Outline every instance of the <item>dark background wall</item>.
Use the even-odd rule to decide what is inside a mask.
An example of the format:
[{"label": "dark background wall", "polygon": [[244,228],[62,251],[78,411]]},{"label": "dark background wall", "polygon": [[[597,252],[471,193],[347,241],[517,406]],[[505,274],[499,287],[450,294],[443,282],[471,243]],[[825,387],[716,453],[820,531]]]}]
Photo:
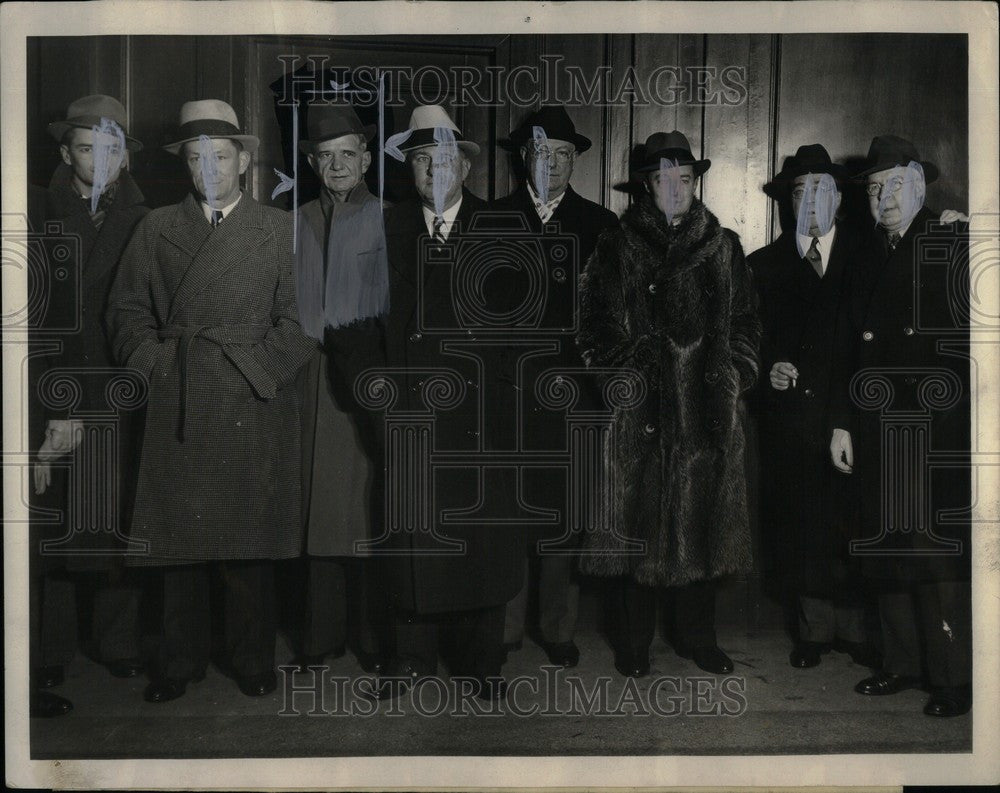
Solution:
[{"label": "dark background wall", "polygon": [[[639,35],[403,36],[389,38],[168,36],[41,38],[28,41],[28,163],[31,182],[45,186],[59,160],[56,144],[45,132],[46,123],[63,117],[70,101],[85,94],[104,93],[121,98],[128,109],[130,133],[146,144],[129,165],[152,207],[180,201],[190,184],[178,160],[159,149],[171,136],[183,101],[217,97],[231,103],[246,128],[261,138],[261,148],[247,177],[247,189],[265,203],[278,181],[274,168],[292,173],[288,119],[276,116],[274,85],[285,77],[280,55],[327,56],[329,66],[391,66],[539,66],[543,55],[562,55],[558,68],[578,67],[589,77],[604,67],[611,96],[630,74],[642,85],[658,67],[674,66],[689,78],[692,70],[733,68],[746,91],[735,103],[699,102],[692,90],[673,103],[642,102],[641,89],[614,106],[589,105],[568,107],[579,131],[594,141],[593,148],[579,158],[572,181],[576,190],[620,213],[629,197],[614,187],[627,179],[630,151],[654,131],[682,130],[696,153],[714,161],[702,184],[702,197],[724,224],[738,232],[748,253],[772,240],[778,229],[777,213],[760,188],[798,145],[821,141],[841,163],[864,156],[874,134],[895,133],[912,139],[923,157],[937,163],[943,176],[928,188],[928,204],[935,208],[968,209],[968,151],[967,40],[965,36],[896,34],[748,35]],[[497,145],[531,108],[506,103],[497,107],[463,107],[454,114],[466,136],[484,145],[467,184],[483,198],[505,195],[517,182],[509,155]],[[780,620],[779,612],[762,594],[760,569],[728,588],[720,604],[720,619],[753,627]],[[386,117],[386,134],[406,128],[416,86],[405,85],[403,105]],[[396,199],[406,184],[396,164],[389,162],[385,172],[388,197]],[[306,162],[299,161],[300,182],[306,195],[312,178]],[[287,194],[271,203],[287,207]]]}]

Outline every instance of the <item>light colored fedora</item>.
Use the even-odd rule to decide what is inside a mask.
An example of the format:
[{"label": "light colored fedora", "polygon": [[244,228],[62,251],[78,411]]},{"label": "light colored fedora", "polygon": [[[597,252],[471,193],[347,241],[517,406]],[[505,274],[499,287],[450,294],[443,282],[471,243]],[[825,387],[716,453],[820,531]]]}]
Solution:
[{"label": "light colored fedora", "polygon": [[232,107],[222,100],[208,99],[186,102],[181,108],[177,140],[162,147],[171,154],[179,154],[181,147],[187,142],[199,139],[203,135],[209,138],[223,138],[239,141],[247,153],[253,154],[259,146],[259,140],[256,136],[243,134],[240,128],[236,114]]},{"label": "light colored fedora", "polygon": [[116,99],[106,95],[97,94],[83,97],[72,102],[67,109],[65,120],[52,122],[48,126],[48,131],[56,141],[61,143],[66,132],[72,128],[81,128],[90,129],[101,126],[103,120],[111,120],[123,131],[126,148],[130,151],[138,151],[142,149],[141,142],[127,135],[127,114],[123,105]]},{"label": "light colored fedora", "polygon": [[464,138],[461,131],[443,107],[439,105],[429,105],[415,107],[409,120],[409,135],[406,141],[398,146],[399,151],[404,152],[439,144],[434,136],[437,129],[446,129],[451,131],[458,146],[465,151],[474,156],[479,154],[480,148],[477,144]]}]

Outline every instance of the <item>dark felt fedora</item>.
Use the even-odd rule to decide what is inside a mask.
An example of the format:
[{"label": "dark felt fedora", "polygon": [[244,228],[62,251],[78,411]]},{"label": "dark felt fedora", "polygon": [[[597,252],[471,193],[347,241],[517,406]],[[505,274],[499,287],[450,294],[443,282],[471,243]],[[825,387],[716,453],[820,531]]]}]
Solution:
[{"label": "dark felt fedora", "polygon": [[906,139],[893,135],[884,135],[873,137],[863,169],[854,175],[859,179],[880,171],[889,169],[899,166],[907,166],[911,161],[919,163],[923,167],[925,183],[929,184],[937,179],[939,172],[937,166],[928,161],[922,161],[914,144]]},{"label": "dark felt fedora", "polygon": [[699,176],[707,171],[711,165],[711,160],[707,159],[698,160],[693,156],[689,142],[685,135],[676,129],[668,133],[658,132],[651,135],[646,140],[642,157],[632,173],[643,174],[658,170],[662,159],[670,160],[680,166],[691,165],[695,175]]},{"label": "dark felt fedora", "polygon": [[306,154],[313,154],[317,144],[351,134],[363,135],[369,143],[376,132],[374,124],[364,125],[352,106],[346,105],[314,104],[308,107],[307,127],[308,139],[299,141],[299,149]]},{"label": "dark felt fedora", "polygon": [[202,135],[211,139],[223,138],[238,141],[246,152],[253,154],[259,146],[259,140],[256,136],[244,134],[240,129],[235,111],[229,104],[221,100],[209,99],[186,102],[181,106],[177,140],[162,147],[167,151],[178,156],[184,143],[199,139]]},{"label": "dark felt fedora", "polygon": [[583,153],[591,147],[592,141],[588,138],[577,133],[573,122],[564,107],[560,106],[544,106],[528,115],[519,127],[511,133],[507,141],[500,142],[507,148],[518,149],[534,138],[534,126],[543,129],[546,138],[570,142],[575,146],[577,153]]},{"label": "dark felt fedora", "polygon": [[89,129],[100,126],[105,119],[112,121],[122,130],[128,151],[138,151],[142,149],[141,142],[127,135],[127,114],[123,105],[115,98],[105,95],[98,94],[83,97],[74,101],[68,107],[65,120],[52,122],[48,126],[48,131],[56,141],[61,143],[66,132],[72,128],[82,128]]},{"label": "dark felt fedora", "polygon": [[789,194],[795,178],[808,174],[829,174],[834,177],[839,186],[848,178],[847,168],[832,161],[826,149],[820,144],[808,144],[799,147],[794,155],[786,156],[781,170],[763,188],[764,192],[774,198],[781,198]]}]

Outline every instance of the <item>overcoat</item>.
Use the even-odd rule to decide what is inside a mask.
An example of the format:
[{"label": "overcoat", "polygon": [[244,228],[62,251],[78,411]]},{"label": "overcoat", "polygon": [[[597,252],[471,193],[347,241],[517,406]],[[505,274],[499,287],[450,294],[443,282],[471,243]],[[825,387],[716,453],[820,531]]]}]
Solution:
[{"label": "overcoat", "polygon": [[138,228],[124,256],[110,298],[108,320],[117,359],[149,376],[149,394],[132,529],[132,538],[149,541],[149,556],[138,563],[157,564],[216,559],[290,558],[301,553],[300,489],[300,411],[294,378],[315,347],[301,332],[297,316],[292,268],[292,218],[288,213],[261,205],[245,194],[218,227],[212,228],[193,193],[181,203],[152,211]]},{"label": "overcoat", "polygon": [[[838,222],[822,279],[799,253],[794,228],[746,258],[758,292],[763,331],[761,346],[761,375],[757,384],[761,482],[761,536],[781,581],[797,593],[828,597],[835,594],[834,565],[849,561],[848,542],[857,517],[853,508],[852,480],[836,472],[829,460],[829,406],[834,362],[848,351],[837,349],[837,325],[849,270],[859,266],[860,248],[856,233],[847,225]],[[790,362],[799,373],[795,386],[781,391],[770,386],[769,373],[776,362]]]},{"label": "overcoat", "polygon": [[[47,393],[33,393],[28,408],[40,417],[33,422],[32,445],[40,446],[46,420],[74,417],[87,413],[112,420],[117,464],[113,467],[85,462],[91,444],[81,443],[65,461],[86,476],[76,476],[77,486],[85,488],[73,498],[82,509],[81,515],[72,515],[66,502],[65,482],[59,471],[53,471],[52,503],[81,528],[95,528],[95,532],[81,532],[66,524],[60,527],[59,536],[71,536],[65,560],[71,569],[105,569],[115,556],[97,552],[119,544],[111,535],[117,528],[119,535],[127,534],[140,429],[137,405],[117,403],[108,386],[126,383],[114,361],[104,319],[108,296],[121,257],[136,226],[148,211],[140,189],[127,171],[122,171],[117,179],[114,197],[98,229],[88,211],[89,200],[84,200],[72,187],[72,169],[63,163],[56,168],[42,203],[31,219],[35,233],[72,238],[79,257],[49,259],[46,315],[41,329],[49,339],[60,341],[59,351],[32,361],[34,385]],[[77,398],[72,405],[57,408],[52,401],[61,377],[55,370],[61,370],[75,383]],[[50,232],[45,225],[58,222],[57,229]],[[43,371],[58,379],[40,379]],[[110,525],[113,514],[117,525]]]},{"label": "overcoat", "polygon": [[841,347],[847,351],[835,373],[836,400],[832,402],[831,425],[851,431],[854,456],[853,472],[860,494],[861,520],[854,550],[867,577],[891,581],[967,580],[970,574],[971,435],[968,225],[938,223],[936,214],[924,207],[920,210],[893,252],[889,250],[883,234],[873,227],[863,240],[864,266],[853,271],[840,326],[844,337]]},{"label": "overcoat", "polygon": [[[465,453],[469,460],[485,461],[497,442],[497,426],[509,425],[512,407],[490,398],[497,371],[496,350],[458,317],[452,282],[456,254],[472,241],[479,250],[481,242],[490,243],[490,234],[477,233],[471,224],[486,204],[466,190],[455,223],[444,246],[432,245],[418,200],[401,203],[386,211],[386,229],[390,268],[390,309],[385,332],[386,363],[397,386],[391,413],[405,414],[419,423],[433,417],[433,452]],[[402,516],[387,520],[387,537],[379,552],[386,552],[387,580],[391,581],[393,602],[400,608],[427,613],[478,608],[503,604],[518,592],[523,580],[524,536],[497,521],[508,515],[513,500],[507,471],[475,469],[475,463],[437,468],[432,473],[391,455],[386,461],[386,486],[404,476],[418,488],[424,476],[429,476],[433,497],[431,503],[418,505],[430,518],[435,532],[396,529],[405,525],[414,503],[397,504],[391,486],[387,508]],[[440,519],[446,510],[454,516],[448,523]],[[457,541],[465,544],[461,548],[445,545]]]},{"label": "overcoat", "polygon": [[617,524],[612,529],[587,532],[581,571],[598,575],[630,574],[640,584],[671,587],[745,571],[751,565],[742,393],[753,386],[757,378],[760,329],[753,289],[737,234],[723,227],[697,198],[675,228],[645,195],[626,211],[619,227],[603,235],[582,276],[580,349],[589,366],[637,369],[644,382],[645,396],[637,406],[617,406],[612,421],[613,442],[607,447],[605,476],[612,493],[608,513]]}]

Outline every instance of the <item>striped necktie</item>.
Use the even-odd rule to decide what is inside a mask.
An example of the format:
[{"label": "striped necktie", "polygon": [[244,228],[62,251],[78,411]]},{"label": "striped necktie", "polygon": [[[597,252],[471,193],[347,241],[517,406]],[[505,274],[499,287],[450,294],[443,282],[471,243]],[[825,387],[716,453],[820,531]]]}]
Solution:
[{"label": "striped necktie", "polygon": [[211,218],[210,222],[213,228],[218,226],[223,220],[223,215],[221,210],[215,209],[211,209]]},{"label": "striped necktie", "polygon": [[444,219],[435,215],[433,222],[433,229],[432,236],[435,241],[441,244],[445,244],[446,240],[443,231]]}]

